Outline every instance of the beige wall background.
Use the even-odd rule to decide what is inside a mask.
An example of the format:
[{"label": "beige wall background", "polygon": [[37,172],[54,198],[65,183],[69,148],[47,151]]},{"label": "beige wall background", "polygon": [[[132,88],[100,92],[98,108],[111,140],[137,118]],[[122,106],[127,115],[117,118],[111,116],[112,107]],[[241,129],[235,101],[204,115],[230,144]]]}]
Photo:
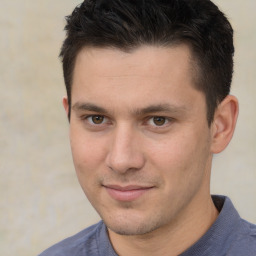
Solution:
[{"label": "beige wall background", "polygon": [[[68,138],[68,124],[61,103],[62,97],[65,93],[60,62],[58,58],[59,49],[64,37],[64,16],[70,13],[80,1],[76,0],[11,0],[1,0],[0,19],[0,141],[0,254],[6,256],[10,255],[29,256],[36,255],[44,249],[56,242],[79,231],[83,228],[95,222],[99,219],[85,197],[76,179],[71,157]],[[232,92],[240,99],[240,115],[235,135],[231,144],[225,152],[215,156],[212,179],[212,192],[230,196],[242,216],[252,222],[256,223],[256,97],[256,20],[255,16],[256,0],[214,0],[228,16],[235,30],[235,44],[236,48],[234,81]]]}]

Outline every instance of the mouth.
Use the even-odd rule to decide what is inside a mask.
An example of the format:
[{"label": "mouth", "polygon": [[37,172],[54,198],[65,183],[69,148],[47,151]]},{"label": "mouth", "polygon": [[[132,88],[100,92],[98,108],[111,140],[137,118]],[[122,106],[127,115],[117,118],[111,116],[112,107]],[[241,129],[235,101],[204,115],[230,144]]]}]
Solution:
[{"label": "mouth", "polygon": [[146,193],[147,193],[153,189],[153,187],[147,187],[136,185],[123,186],[115,185],[103,185],[103,186],[106,190],[112,199],[119,201],[128,202],[134,201],[139,198],[141,197]]}]

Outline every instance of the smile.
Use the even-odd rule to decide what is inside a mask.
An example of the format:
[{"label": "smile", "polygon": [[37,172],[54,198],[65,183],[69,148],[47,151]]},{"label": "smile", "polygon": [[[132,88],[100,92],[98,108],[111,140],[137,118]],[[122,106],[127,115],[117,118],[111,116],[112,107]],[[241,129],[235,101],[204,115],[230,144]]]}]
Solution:
[{"label": "smile", "polygon": [[139,198],[146,193],[153,189],[153,187],[145,187],[134,185],[122,187],[123,186],[113,185],[106,185],[108,186],[104,186],[110,197],[114,199],[114,200],[126,202],[133,201]]}]

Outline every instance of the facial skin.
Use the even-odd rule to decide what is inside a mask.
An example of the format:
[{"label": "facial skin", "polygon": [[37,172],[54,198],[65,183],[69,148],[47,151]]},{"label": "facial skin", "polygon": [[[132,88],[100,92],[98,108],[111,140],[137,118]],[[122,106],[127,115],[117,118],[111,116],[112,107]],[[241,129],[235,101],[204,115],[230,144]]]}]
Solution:
[{"label": "facial skin", "polygon": [[[173,242],[173,250],[180,253],[198,239],[209,227],[217,217],[217,212],[211,200],[209,188],[212,154],[223,150],[232,136],[237,112],[237,104],[234,98],[227,99],[226,116],[233,112],[232,124],[227,123],[221,114],[226,111],[218,111],[212,126],[208,127],[205,97],[203,93],[195,89],[191,59],[189,48],[184,45],[168,48],[143,46],[129,53],[115,49],[97,48],[86,48],[78,54],[72,87],[70,130],[70,139],[74,163],[79,181],[86,195],[109,229],[109,235],[115,249],[121,256],[126,241],[161,234],[168,233],[184,239],[177,246]],[[63,104],[68,114],[68,102],[65,97]],[[227,135],[221,141],[221,132]],[[117,241],[124,246],[118,246]]]}]

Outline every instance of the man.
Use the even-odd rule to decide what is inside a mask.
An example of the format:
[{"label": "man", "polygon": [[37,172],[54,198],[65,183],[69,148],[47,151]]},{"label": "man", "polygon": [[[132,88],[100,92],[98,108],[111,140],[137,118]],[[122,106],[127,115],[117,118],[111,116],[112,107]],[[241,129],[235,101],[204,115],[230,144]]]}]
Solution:
[{"label": "man", "polygon": [[62,101],[70,123],[70,139],[75,168],[80,183],[87,197],[101,217],[102,221],[65,240],[45,251],[42,256],[125,255],[174,255],[190,256],[197,255],[241,255],[256,256],[256,227],[240,218],[228,197],[210,195],[210,174],[213,155],[225,149],[232,137],[238,113],[238,102],[234,96],[229,95],[233,69],[233,32],[231,26],[222,12],[210,0],[85,0],[67,19],[67,37],[63,44],[61,52],[67,95]]}]

